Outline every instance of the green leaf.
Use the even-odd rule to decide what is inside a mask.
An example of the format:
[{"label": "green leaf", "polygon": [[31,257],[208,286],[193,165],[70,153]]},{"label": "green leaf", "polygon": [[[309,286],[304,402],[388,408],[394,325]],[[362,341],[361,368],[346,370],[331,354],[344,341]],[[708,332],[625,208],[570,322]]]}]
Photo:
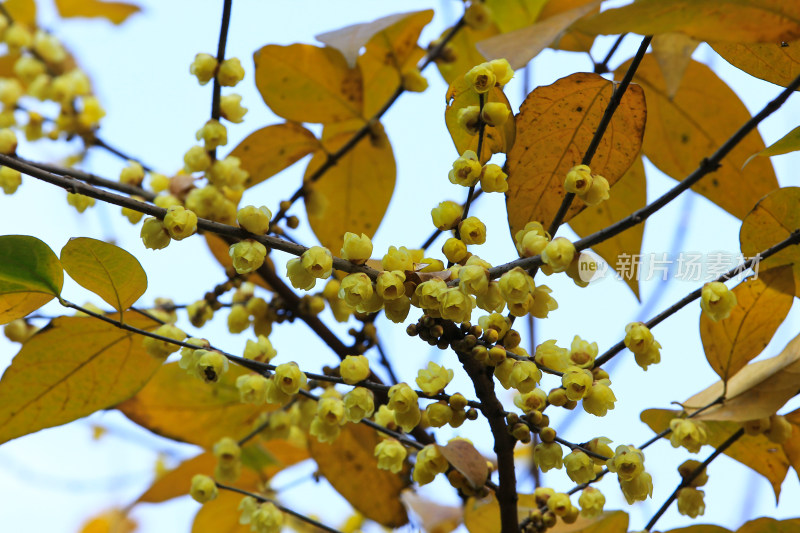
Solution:
[{"label": "green leaf", "polygon": [[[24,345],[0,380],[0,443],[46,428],[60,425],[112,406],[132,396],[145,384],[162,363],[147,354],[139,334],[118,328],[112,324],[89,317],[60,317],[51,321],[50,325],[29,339]],[[125,323],[150,332],[159,326],[158,322],[136,313],[125,316]]]},{"label": "green leaf", "polygon": [[34,237],[18,235],[0,236],[0,324],[4,324],[27,315],[59,295],[63,286],[63,271],[60,261],[51,249],[42,241]]},{"label": "green leaf", "polygon": [[114,245],[94,239],[82,237],[72,239],[61,249],[61,260],[64,270],[80,285],[96,294],[121,313],[129,308],[147,289],[147,277],[138,260],[128,252]]}]

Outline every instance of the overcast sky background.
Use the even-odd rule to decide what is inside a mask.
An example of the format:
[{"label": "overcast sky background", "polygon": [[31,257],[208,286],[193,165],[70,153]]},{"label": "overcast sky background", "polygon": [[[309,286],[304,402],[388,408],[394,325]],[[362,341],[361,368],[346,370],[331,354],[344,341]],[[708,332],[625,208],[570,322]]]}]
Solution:
[{"label": "overcast sky background", "polygon": [[[91,77],[97,94],[108,112],[99,132],[104,139],[166,174],[175,172],[210,111],[211,84],[201,88],[187,71],[196,52],[216,53],[222,1],[164,2],[140,1],[145,10],[118,28],[104,21],[59,20],[50,9],[42,8],[40,23],[60,36]],[[129,505],[150,484],[156,457],[163,452],[170,467],[197,453],[197,448],[164,440],[139,429],[116,412],[108,412],[12,441],[0,447],[0,522],[11,531],[74,532],[90,516],[108,507]],[[118,207],[99,205],[80,216],[64,202],[64,191],[28,178],[14,197],[0,196],[0,215],[4,234],[38,235],[58,253],[71,236],[113,239],[140,259],[149,277],[149,289],[140,302],[143,306],[163,295],[178,303],[191,303],[225,277],[200,238],[188,239],[157,252],[144,249],[136,228],[120,217]],[[431,85],[426,93],[404,95],[383,119],[399,167],[394,199],[374,241],[377,256],[391,245],[419,246],[431,232],[430,209],[443,199],[464,200],[465,190],[451,185],[445,177],[456,154],[443,122],[446,86],[433,65],[424,72]],[[254,87],[252,53],[265,44],[315,43],[313,35],[396,12],[434,8],[437,15],[421,36],[424,45],[460,17],[462,3],[448,0],[423,2],[327,1],[259,2],[235,1],[226,55],[242,59],[246,80],[236,88],[249,112],[243,125],[228,125],[229,143],[224,155],[252,130],[282,121],[267,109]],[[578,442],[600,435],[611,437],[615,444],[641,443],[653,434],[637,417],[642,408],[670,408],[670,401],[682,401],[717,380],[703,359],[698,330],[699,304],[691,304],[653,331],[662,348],[662,362],[645,373],[623,352],[610,371],[618,407],[602,420],[585,414],[572,415],[568,426],[559,425],[560,414],[552,422],[562,437]],[[665,288],[658,280],[642,282],[642,306],[625,286],[609,279],[581,291],[564,275],[546,279],[560,305],[548,320],[537,322],[536,343],[552,338],[567,347],[575,334],[599,344],[601,352],[621,339],[628,321],[649,318],[695,288],[697,283],[675,280]],[[678,515],[674,504],[656,526],[660,531],[696,523],[716,523],[735,530],[748,516],[793,516],[800,497],[797,474],[789,471],[777,509],[767,480],[724,456],[712,464],[706,498],[706,516],[696,521]],[[718,251],[738,253],[738,221],[701,197],[689,192],[653,216],[646,225],[643,252]],[[627,507],[612,476],[599,484],[608,498],[607,509],[624,509],[631,514],[630,530],[641,529],[679,481],[675,467],[689,456],[663,441],[646,450],[646,466],[656,483],[653,500]],[[456,369],[456,379],[447,389],[475,396],[452,353],[440,352],[406,336],[403,327],[389,327],[381,318],[378,328],[402,380],[413,381],[417,370],[431,359]],[[311,481],[313,466],[308,463],[277,476],[274,486],[294,485],[286,494],[287,506],[328,517],[334,527],[351,512],[348,505],[324,486]],[[337,360],[300,322],[275,329],[272,338],[282,363],[302,356],[301,367],[312,371]],[[475,251],[495,265],[516,257],[507,229],[502,195],[484,195],[472,211],[488,224],[488,243]],[[781,89],[733,69],[703,44],[693,57],[708,64],[733,87],[754,114]],[[142,532],[186,532],[198,505],[185,497],[165,505],[137,507],[133,512]],[[577,70],[593,70],[587,54],[543,52],[530,71],[531,87],[546,85]],[[304,161],[246,193],[243,203],[277,207],[300,183]],[[768,145],[796,126],[800,103],[795,95],[779,113],[763,122],[760,131]],[[229,336],[223,310],[202,334],[232,353],[242,350],[248,335]],[[94,149],[84,168],[115,179],[125,162]],[[21,156],[55,162],[69,152],[61,146],[46,141],[20,147]],[[774,356],[799,332],[796,306],[763,355]],[[798,185],[797,154],[772,158],[781,186]],[[482,452],[492,454],[487,425],[480,421],[462,428]],[[648,198],[652,200],[676,183],[647,165]],[[440,502],[457,503],[455,492],[441,479],[421,491]],[[633,55],[640,38],[629,36],[610,64],[613,69]],[[518,75],[505,90],[516,113],[523,96],[523,75]],[[66,278],[64,294],[69,300],[101,302]],[[563,470],[542,476],[545,483],[563,491],[572,487]],[[0,338],[0,367],[5,367],[19,348]],[[299,207],[291,211],[303,220],[295,236],[305,244],[314,244]],[[614,38],[598,38],[592,55],[603,58]],[[108,434],[97,443],[91,439],[94,424],[108,428]],[[347,331],[326,312],[323,318],[344,336]],[[522,476],[519,490],[532,491],[531,480]],[[276,251],[273,259],[281,266],[289,257]],[[44,312],[64,314],[59,306],[51,303]],[[546,391],[558,384],[547,377],[542,386]],[[712,450],[707,446],[695,457],[702,461]],[[441,431],[440,442],[459,432]],[[782,412],[799,407],[796,398]],[[195,331],[182,316],[179,324]],[[574,236],[564,227],[558,235]],[[443,238],[431,250],[439,251]]]}]

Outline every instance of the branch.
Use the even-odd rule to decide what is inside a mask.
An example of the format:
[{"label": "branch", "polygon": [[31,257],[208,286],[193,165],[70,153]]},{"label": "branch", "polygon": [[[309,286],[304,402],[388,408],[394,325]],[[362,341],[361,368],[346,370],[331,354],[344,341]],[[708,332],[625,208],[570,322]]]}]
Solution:
[{"label": "branch", "polygon": [[[727,281],[756,265],[760,261],[765,259],[777,253],[791,245],[800,243],[800,229],[792,232],[790,236],[782,241],[773,246],[716,278],[714,281],[722,282]],[[693,301],[701,297],[702,291],[702,287],[693,291],[671,306],[645,323],[648,328],[652,328],[666,319]],[[594,367],[599,367],[607,362],[625,348],[624,342],[620,341],[595,360]]]},{"label": "branch", "polygon": [[[218,65],[221,65],[225,59],[225,52],[232,7],[232,0],[224,0],[223,11],[221,19],[221,26],[219,36],[217,55],[216,57]],[[221,115],[220,109],[221,91],[221,86],[217,76],[214,76],[213,85],[211,116],[212,120],[219,120]]]},{"label": "branch", "polygon": [[627,33],[620,35],[610,49],[605,57],[601,63],[594,62],[594,72],[598,74],[603,74],[609,72],[608,65],[612,57],[624,39],[627,35]]},{"label": "branch", "polygon": [[281,511],[292,516],[317,528],[330,533],[343,533],[314,519],[292,510],[282,505],[274,500],[258,494],[217,482],[216,483],[217,488],[241,494],[245,496],[249,496],[260,502],[270,502]]},{"label": "branch", "polygon": [[473,382],[476,394],[482,405],[480,409],[489,423],[494,440],[494,450],[497,456],[499,480],[496,495],[500,510],[501,533],[519,533],[519,527],[517,509],[517,499],[514,453],[515,439],[509,434],[502,405],[495,392],[493,379],[486,374],[486,368],[468,354],[456,351],[456,353],[465,370]]},{"label": "branch", "polygon": [[680,490],[689,486],[692,481],[717,457],[744,435],[744,428],[741,428],[733,434],[724,442],[686,478],[681,481],[673,492],[651,519],[643,530],[650,531],[658,520],[677,497]]},{"label": "branch", "polygon": [[[626,91],[650,44],[653,36],[645,36],[632,62],[620,83],[614,90],[599,124],[583,157],[581,164],[589,166],[607,128]],[[562,222],[576,194],[567,192],[548,230],[549,235],[554,236]]]},{"label": "branch", "polygon": [[[576,251],[581,251],[606,240],[632,227],[641,223],[699,181],[705,176],[717,170],[723,158],[767,117],[779,109],[800,85],[800,74],[773,100],[766,105],[760,112],[749,120],[736,132],[709,158],[703,159],[696,170],[678,184],[652,203],[611,225],[574,243]],[[516,260],[494,267],[489,270],[490,279],[494,279],[518,266],[526,270],[543,264],[541,255]],[[455,280],[449,284],[456,284]]]},{"label": "branch", "polygon": [[[105,202],[135,210],[162,220],[166,213],[166,209],[102,190],[72,178],[56,175],[38,168],[32,164],[11,156],[0,154],[0,165],[7,166],[35,178],[60,187],[70,192],[79,193]],[[255,240],[263,244],[268,248],[279,250],[299,257],[308,249],[304,246],[295,244],[280,238],[267,235],[262,236],[251,234],[241,228],[202,218],[198,218],[197,225],[198,229],[207,231],[236,240],[249,239]],[[356,265],[348,261],[338,258],[333,258],[334,268],[348,272],[363,272],[374,280],[379,272],[367,266]],[[116,183],[107,179],[106,183]]]}]

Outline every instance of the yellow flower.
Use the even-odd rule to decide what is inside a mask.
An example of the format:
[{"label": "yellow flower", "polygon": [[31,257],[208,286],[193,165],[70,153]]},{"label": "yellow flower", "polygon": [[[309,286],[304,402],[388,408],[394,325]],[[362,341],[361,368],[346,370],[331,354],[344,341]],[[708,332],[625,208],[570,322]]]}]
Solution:
[{"label": "yellow flower", "polygon": [[568,193],[572,193],[581,196],[587,193],[590,188],[592,187],[593,179],[590,168],[586,165],[576,165],[567,174],[564,184],[564,188]]},{"label": "yellow flower", "polygon": [[445,290],[439,294],[439,310],[442,318],[458,323],[469,321],[474,304],[472,297],[466,294],[457,287],[453,287]]},{"label": "yellow flower", "polygon": [[644,467],[643,463],[644,457],[643,453],[638,449],[628,445],[621,445],[616,448],[614,455],[608,460],[607,465],[609,471],[617,473],[620,481],[631,481],[644,473]]},{"label": "yellow flower", "polygon": [[190,494],[193,499],[199,503],[203,504],[216,498],[218,494],[216,484],[212,478],[206,475],[199,475],[193,476],[191,483]]},{"label": "yellow flower", "polygon": [[217,73],[217,79],[221,86],[232,87],[239,83],[244,77],[245,72],[238,58],[230,58],[223,61],[219,66]]},{"label": "yellow flower", "polygon": [[492,67],[489,63],[482,63],[469,70],[465,75],[465,81],[479,94],[485,93],[494,87],[497,81],[496,75]]},{"label": "yellow flower", "polygon": [[703,445],[708,442],[708,437],[706,429],[702,422],[697,422],[690,419],[685,419],[675,418],[670,421],[670,426],[671,432],[669,437],[671,445],[675,448],[682,446],[692,453],[697,453]]},{"label": "yellow flower", "polygon": [[388,392],[389,399],[388,404],[388,408],[398,413],[404,413],[412,410],[418,407],[418,395],[408,384],[403,382],[391,387]]},{"label": "yellow flower", "polygon": [[268,338],[262,335],[258,335],[257,341],[248,340],[243,353],[243,357],[247,359],[268,363],[277,353]]},{"label": "yellow flower", "polygon": [[492,60],[488,63],[496,77],[496,83],[502,86],[508,83],[513,78],[514,72],[507,59],[503,58]]},{"label": "yellow flower", "polygon": [[241,105],[242,96],[237,94],[229,94],[221,97],[220,102],[220,109],[222,117],[234,123],[241,123],[245,114],[249,110]]},{"label": "yellow flower", "polygon": [[479,131],[480,123],[479,119],[480,113],[480,108],[477,106],[468,106],[458,110],[457,121],[459,126],[471,135],[476,135]]},{"label": "yellow flower", "polygon": [[77,193],[67,192],[67,203],[75,208],[78,212],[83,213],[87,208],[95,205],[95,200],[94,198]]},{"label": "yellow flower", "polygon": [[293,395],[297,393],[301,387],[305,385],[307,381],[306,375],[298,368],[297,363],[290,362],[279,365],[275,370],[274,378],[275,386],[281,390],[284,394]]},{"label": "yellow flower", "polygon": [[197,217],[195,213],[186,209],[182,206],[177,205],[169,207],[163,221],[164,226],[172,239],[177,240],[182,240],[194,234],[197,228]]},{"label": "yellow flower", "polygon": [[479,180],[482,169],[482,167],[475,152],[471,150],[467,150],[453,163],[453,167],[448,176],[451,183],[467,187],[473,186]]},{"label": "yellow flower", "polygon": [[196,132],[196,139],[204,141],[205,150],[212,150],[220,146],[223,146],[227,144],[227,128],[217,120],[212,119],[207,121],[203,127]]},{"label": "yellow flower", "polygon": [[229,249],[229,254],[233,260],[233,266],[237,273],[242,274],[246,274],[254,271],[261,267],[266,257],[266,247],[262,244],[254,240],[246,239],[232,245]]},{"label": "yellow flower", "polygon": [[616,398],[613,392],[607,384],[602,382],[607,380],[602,380],[593,383],[587,395],[583,398],[582,405],[585,411],[596,416],[605,416],[608,410],[614,409]]},{"label": "yellow flower", "polygon": [[251,233],[258,235],[265,235],[269,230],[269,223],[272,218],[272,212],[265,206],[256,207],[249,205],[242,208],[237,211],[237,221],[240,227]]},{"label": "yellow flower", "polygon": [[4,193],[8,195],[13,194],[17,189],[21,183],[21,173],[8,167],[0,167],[0,188],[2,188]]},{"label": "yellow flower", "polygon": [[592,459],[583,451],[576,449],[563,458],[563,462],[568,475],[571,480],[578,484],[587,483],[595,478],[594,463]]},{"label": "yellow flower", "polygon": [[200,85],[205,85],[214,77],[217,67],[217,61],[215,57],[205,53],[198,53],[190,67],[190,73],[195,76],[196,76]]},{"label": "yellow flower", "polygon": [[434,395],[442,392],[448,383],[453,379],[454,371],[443,367],[433,362],[429,362],[426,369],[419,369],[416,382],[422,391],[430,395]]},{"label": "yellow flower", "polygon": [[544,263],[550,267],[555,272],[563,272],[568,268],[575,254],[575,246],[567,239],[562,237],[558,237],[549,242],[541,252],[541,257]]},{"label": "yellow flower", "polygon": [[140,163],[131,160],[128,165],[121,170],[119,181],[122,183],[136,186],[140,186],[144,179],[144,170]]},{"label": "yellow flower", "polygon": [[378,459],[378,468],[389,471],[393,473],[399,473],[402,469],[407,453],[406,448],[398,441],[392,438],[387,438],[378,443],[375,448],[374,454]]},{"label": "yellow flower", "polygon": [[405,297],[405,289],[404,284],[406,277],[402,271],[383,271],[378,277],[376,281],[376,289],[381,298],[385,301],[389,300],[393,300]]},{"label": "yellow flower", "polygon": [[578,501],[581,508],[581,515],[586,518],[590,519],[598,516],[602,513],[605,502],[605,498],[601,491],[593,487],[587,487],[582,491]]},{"label": "yellow flower", "polygon": [[374,396],[371,390],[361,387],[356,387],[345,395],[344,400],[345,414],[345,418],[352,423],[358,423],[363,419],[372,416],[374,409]]},{"label": "yellow flower", "polygon": [[481,189],[485,192],[496,192],[503,193],[508,191],[507,174],[503,172],[501,166],[494,164],[488,164],[483,166],[480,176]]},{"label": "yellow flower", "polygon": [[553,442],[546,443],[544,442],[539,442],[534,448],[534,461],[541,470],[544,473],[554,468],[559,470],[563,465],[563,461],[562,459],[563,451],[560,444]]},{"label": "yellow flower", "polygon": [[354,273],[348,275],[342,280],[338,294],[339,298],[343,300],[349,305],[354,308],[369,301],[373,295],[373,287],[372,282],[366,274],[362,273]]},{"label": "yellow flower", "polygon": [[459,226],[459,233],[463,242],[467,245],[477,245],[484,244],[486,240],[486,225],[476,217],[468,217],[461,222]]},{"label": "yellow flower", "polygon": [[369,360],[363,355],[347,355],[340,365],[340,374],[344,382],[351,385],[365,380],[370,374]]},{"label": "yellow flower", "polygon": [[206,171],[211,165],[211,160],[207,150],[200,146],[192,146],[184,155],[184,170],[189,173]]},{"label": "yellow flower", "polygon": [[652,496],[653,487],[652,478],[650,474],[646,472],[642,472],[638,475],[630,480],[619,479],[620,487],[628,503],[632,504],[636,501],[643,501],[648,497]]},{"label": "yellow flower", "polygon": [[[170,354],[178,350],[181,346],[164,340],[157,339],[152,337],[144,337],[143,343],[147,352],[152,356],[161,359],[165,358]],[[170,324],[163,324],[153,332],[154,334],[177,341],[182,341],[186,338],[186,334],[181,330],[175,326]]]},{"label": "yellow flower", "polygon": [[461,205],[451,201],[443,201],[433,208],[431,212],[432,219],[434,226],[443,231],[447,231],[456,227],[460,221],[463,213],[463,209]]},{"label": "yellow flower", "polygon": [[402,245],[399,249],[394,246],[390,246],[387,252],[382,259],[382,266],[384,270],[391,271],[399,270],[404,272],[406,271],[413,270],[413,264],[414,262],[410,250],[403,246]]},{"label": "yellow flower", "polygon": [[341,252],[341,257],[356,264],[363,264],[370,258],[373,250],[373,246],[369,237],[363,233],[359,236],[350,232],[346,232],[344,236]]},{"label": "yellow flower", "polygon": [[437,474],[445,472],[449,466],[448,462],[441,453],[438,447],[434,445],[427,445],[417,453],[416,462],[413,473],[413,478],[418,484],[423,485],[430,483],[434,479]]},{"label": "yellow flower", "polygon": [[246,374],[238,377],[236,381],[236,386],[240,395],[240,402],[245,403],[259,405],[265,403],[266,397],[267,378],[258,374]]},{"label": "yellow flower", "polygon": [[732,292],[721,282],[711,282],[705,284],[701,292],[701,308],[710,319],[715,322],[727,318],[730,314],[732,310],[737,304],[737,300],[736,295]]},{"label": "yellow flower", "polygon": [[308,249],[302,254],[301,259],[302,266],[308,274],[316,278],[324,279],[331,276],[332,270],[332,255],[328,249],[320,246],[315,246]]},{"label": "yellow flower", "polygon": [[452,237],[446,240],[442,248],[443,253],[450,262],[456,263],[464,259],[468,254],[465,241]]},{"label": "yellow flower", "polygon": [[511,113],[511,110],[508,105],[502,102],[489,102],[484,105],[481,115],[482,120],[489,126],[498,127],[502,127],[507,121]]}]

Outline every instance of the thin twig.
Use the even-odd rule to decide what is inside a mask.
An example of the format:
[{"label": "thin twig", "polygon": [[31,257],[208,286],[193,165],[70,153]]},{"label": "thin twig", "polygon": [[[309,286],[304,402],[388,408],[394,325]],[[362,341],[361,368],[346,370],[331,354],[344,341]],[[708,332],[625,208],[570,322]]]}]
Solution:
[{"label": "thin twig", "polygon": [[723,442],[720,446],[687,477],[683,479],[657,512],[655,514],[644,528],[645,531],[651,531],[653,527],[658,520],[666,511],[671,504],[677,497],[681,489],[688,487],[695,478],[702,473],[705,468],[717,457],[744,435],[744,427],[740,429]]},{"label": "thin twig", "polygon": [[[791,245],[800,243],[800,229],[792,232],[789,237],[757,255],[716,278],[714,281],[722,282],[727,281],[756,265],[759,262],[777,253]],[[702,293],[702,286],[688,294],[678,301],[645,323],[648,328],[652,328],[660,323],[693,301],[701,297]],[[594,367],[598,367],[606,363],[625,348],[624,341],[620,341],[595,360]]]},{"label": "thin twig", "polygon": [[[647,50],[652,39],[652,35],[644,37],[634,58],[620,83],[614,89],[598,126],[582,159],[581,164],[589,166],[607,128],[626,91]],[[549,235],[554,236],[564,219],[576,194],[567,192],[548,230]]]},{"label": "thin twig", "polygon": [[594,72],[598,74],[603,74],[609,72],[608,65],[612,57],[624,39],[627,35],[627,33],[620,35],[610,49],[601,63],[594,63]]}]

